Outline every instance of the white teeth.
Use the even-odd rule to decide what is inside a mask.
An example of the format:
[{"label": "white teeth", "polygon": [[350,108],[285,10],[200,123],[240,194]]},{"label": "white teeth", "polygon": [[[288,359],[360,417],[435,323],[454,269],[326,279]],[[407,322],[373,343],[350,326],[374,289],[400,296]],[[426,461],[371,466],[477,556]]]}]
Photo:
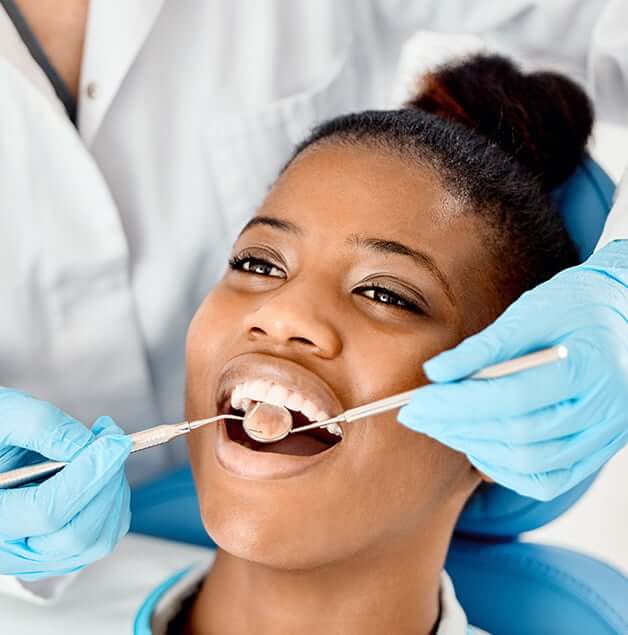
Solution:
[{"label": "white teeth", "polygon": [[[296,391],[292,391],[282,385],[261,379],[243,381],[234,387],[230,400],[233,408],[239,410],[247,411],[253,402],[265,402],[273,405],[285,407],[295,412],[300,412],[312,422],[323,421],[331,417],[328,413]],[[331,434],[338,434],[337,430]]]},{"label": "white teeth", "polygon": [[304,401],[303,397],[299,393],[293,392],[289,396],[285,403],[285,407],[291,410],[296,411],[300,411]]},{"label": "white teeth", "polygon": [[241,405],[241,400],[242,390],[243,386],[241,384],[236,386],[231,395],[231,406],[235,409],[240,409]]},{"label": "white teeth", "polygon": [[315,421],[319,410],[315,404],[309,400],[305,400],[303,404],[300,409],[303,414],[311,421]]},{"label": "white teeth", "polygon": [[337,423],[333,423],[326,426],[325,427],[329,433],[339,436],[343,436],[342,430],[338,424]]},{"label": "white teeth", "polygon": [[284,406],[285,403],[288,397],[289,391],[285,387],[275,384],[273,384],[270,389],[265,396],[264,401],[273,405],[278,406]]},{"label": "white teeth", "polygon": [[264,401],[265,396],[268,390],[268,384],[263,380],[253,380],[255,381],[246,382],[246,393],[249,398],[255,401]]}]

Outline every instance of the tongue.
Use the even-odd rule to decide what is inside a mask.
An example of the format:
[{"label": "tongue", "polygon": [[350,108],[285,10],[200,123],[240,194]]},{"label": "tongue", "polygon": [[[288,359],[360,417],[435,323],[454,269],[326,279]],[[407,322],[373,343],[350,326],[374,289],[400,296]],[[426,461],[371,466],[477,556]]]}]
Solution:
[{"label": "tongue", "polygon": [[282,440],[275,443],[267,444],[261,444],[255,449],[260,452],[270,452],[280,454],[287,454],[301,456],[308,456],[316,454],[325,450],[331,446],[322,441],[306,434],[298,433],[289,436]]}]

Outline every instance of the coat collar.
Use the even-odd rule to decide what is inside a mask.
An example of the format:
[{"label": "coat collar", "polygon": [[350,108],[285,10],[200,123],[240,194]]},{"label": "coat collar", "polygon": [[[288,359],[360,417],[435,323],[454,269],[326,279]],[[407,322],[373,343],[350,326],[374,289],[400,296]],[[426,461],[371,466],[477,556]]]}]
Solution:
[{"label": "coat collar", "polygon": [[[78,126],[85,143],[89,145],[93,140],[111,103],[128,71],[152,28],[166,0],[147,0],[124,2],[112,2],[108,0],[93,0],[90,5],[81,73],[81,96],[78,121]],[[96,85],[96,95],[94,99],[85,97],[88,87],[93,81]]]}]

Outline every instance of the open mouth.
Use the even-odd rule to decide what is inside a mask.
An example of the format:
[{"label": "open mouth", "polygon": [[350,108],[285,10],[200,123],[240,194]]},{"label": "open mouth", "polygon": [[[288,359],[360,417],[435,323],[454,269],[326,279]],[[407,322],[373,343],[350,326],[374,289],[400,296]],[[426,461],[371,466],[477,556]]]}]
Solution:
[{"label": "open mouth", "polygon": [[[328,419],[329,415],[311,399],[295,391],[270,381],[258,379],[237,384],[220,409],[221,414],[231,414],[243,416],[259,401],[286,408],[292,417],[292,429]],[[226,421],[226,431],[230,440],[256,452],[300,456],[311,456],[325,451],[341,442],[343,437],[342,429],[336,423],[326,428],[317,428],[289,435],[279,441],[268,443],[259,442],[249,437],[240,421]]]}]

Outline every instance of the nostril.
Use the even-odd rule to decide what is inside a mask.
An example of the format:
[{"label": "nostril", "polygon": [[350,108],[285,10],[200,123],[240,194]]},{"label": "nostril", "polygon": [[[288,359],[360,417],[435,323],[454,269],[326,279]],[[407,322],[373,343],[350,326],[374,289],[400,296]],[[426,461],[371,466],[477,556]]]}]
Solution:
[{"label": "nostril", "polygon": [[316,347],[316,345],[309,339],[304,337],[300,337],[296,336],[298,337],[292,337],[291,336],[290,341],[308,346],[309,347]]},{"label": "nostril", "polygon": [[252,327],[249,331],[249,336],[252,340],[253,339],[260,337],[266,336],[266,334],[264,330],[258,327]]}]

